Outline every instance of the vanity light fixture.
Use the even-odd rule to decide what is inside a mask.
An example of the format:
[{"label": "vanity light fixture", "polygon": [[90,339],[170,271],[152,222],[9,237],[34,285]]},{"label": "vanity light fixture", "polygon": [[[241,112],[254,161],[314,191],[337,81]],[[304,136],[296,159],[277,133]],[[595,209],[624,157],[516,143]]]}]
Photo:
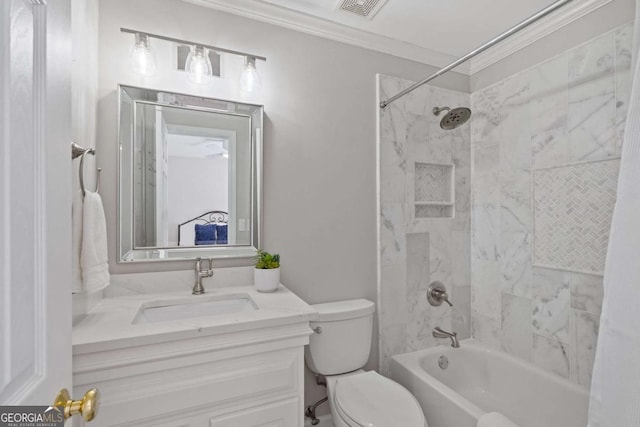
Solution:
[{"label": "vanity light fixture", "polygon": [[207,82],[212,76],[212,66],[209,54],[208,49],[200,45],[194,45],[190,47],[190,52],[186,60],[185,69],[189,74],[190,79],[194,82],[199,84]]},{"label": "vanity light fixture", "polygon": [[147,76],[153,74],[156,68],[154,55],[150,48],[149,39],[153,38],[170,42],[180,45],[190,46],[190,51],[184,68],[189,74],[189,78],[196,83],[206,83],[213,74],[212,65],[209,55],[209,51],[214,51],[221,55],[226,54],[244,57],[245,64],[239,77],[241,90],[248,93],[257,91],[261,86],[261,80],[256,65],[256,61],[266,61],[266,57],[243,52],[174,38],[125,28],[120,28],[121,32],[135,35],[135,43],[131,53],[133,69],[138,73]]},{"label": "vanity light fixture", "polygon": [[256,67],[256,58],[248,55],[245,59],[245,65],[243,70],[241,74],[241,87],[242,91],[249,93],[259,90],[261,86],[261,80]]},{"label": "vanity light fixture", "polygon": [[132,66],[135,72],[144,76],[150,76],[154,74],[156,69],[156,64],[154,52],[151,50],[149,37],[147,34],[136,32],[135,35],[135,41],[130,53]]}]

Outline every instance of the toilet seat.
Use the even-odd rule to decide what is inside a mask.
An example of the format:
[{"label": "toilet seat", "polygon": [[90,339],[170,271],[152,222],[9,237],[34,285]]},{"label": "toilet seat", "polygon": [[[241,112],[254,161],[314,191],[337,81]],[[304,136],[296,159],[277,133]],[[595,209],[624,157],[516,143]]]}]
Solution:
[{"label": "toilet seat", "polygon": [[414,396],[407,390],[399,384],[373,371],[344,377],[337,380],[335,387],[335,396],[334,400],[337,412],[344,422],[353,427],[426,427],[426,422],[421,408]]}]

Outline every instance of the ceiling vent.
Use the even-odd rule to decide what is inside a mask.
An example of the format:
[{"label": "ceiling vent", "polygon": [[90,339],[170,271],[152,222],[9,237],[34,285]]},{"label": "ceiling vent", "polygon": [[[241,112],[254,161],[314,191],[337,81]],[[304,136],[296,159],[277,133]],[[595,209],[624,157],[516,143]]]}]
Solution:
[{"label": "ceiling vent", "polygon": [[375,15],[384,5],[388,0],[340,0],[337,8],[339,11],[346,12],[370,19],[372,19]]}]

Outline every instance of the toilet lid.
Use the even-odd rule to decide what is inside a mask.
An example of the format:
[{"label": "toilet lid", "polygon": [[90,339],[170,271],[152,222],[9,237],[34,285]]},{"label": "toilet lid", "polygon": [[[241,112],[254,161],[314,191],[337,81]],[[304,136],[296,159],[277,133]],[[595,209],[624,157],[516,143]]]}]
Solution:
[{"label": "toilet lid", "polygon": [[335,402],[337,411],[343,419],[354,427],[422,427],[426,425],[422,409],[413,395],[399,384],[372,371],[360,374],[352,375],[337,380],[335,391]]}]

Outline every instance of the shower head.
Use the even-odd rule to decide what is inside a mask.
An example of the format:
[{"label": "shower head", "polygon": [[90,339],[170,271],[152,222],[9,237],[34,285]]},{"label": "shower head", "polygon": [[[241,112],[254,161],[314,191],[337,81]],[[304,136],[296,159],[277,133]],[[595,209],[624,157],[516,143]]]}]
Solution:
[{"label": "shower head", "polygon": [[465,107],[461,107],[452,109],[448,107],[434,107],[433,111],[434,115],[439,116],[442,111],[447,111],[447,113],[442,119],[440,123],[440,127],[445,130],[452,130],[457,128],[461,126],[468,121],[471,115],[471,110]]}]

